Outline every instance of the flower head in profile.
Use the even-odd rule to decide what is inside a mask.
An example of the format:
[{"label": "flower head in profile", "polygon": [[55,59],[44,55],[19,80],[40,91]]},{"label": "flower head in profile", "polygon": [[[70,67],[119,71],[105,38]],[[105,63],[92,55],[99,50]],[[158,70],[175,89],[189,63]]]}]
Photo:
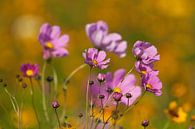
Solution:
[{"label": "flower head in profile", "polygon": [[149,72],[145,74],[142,75],[142,85],[145,89],[145,90],[150,92],[156,95],[156,96],[160,96],[162,93],[161,88],[162,90],[162,83],[157,75],[158,75],[158,71],[153,71]]},{"label": "flower head in profile", "polygon": [[68,53],[67,49],[64,47],[66,47],[69,40],[69,36],[65,34],[60,36],[61,32],[61,30],[59,26],[51,26],[50,24],[46,23],[42,25],[40,29],[39,38],[38,36],[39,41],[41,44],[43,48],[43,57],[46,61],[47,60],[53,57],[62,57],[67,55]]},{"label": "flower head in profile", "polygon": [[108,25],[103,21],[98,21],[95,23],[91,23],[86,25],[86,31],[87,35],[93,44],[96,48],[111,52],[115,53],[116,54],[121,57],[124,57],[126,54],[127,42],[122,40],[122,38],[120,34],[116,33],[108,33]]},{"label": "flower head in profile", "polygon": [[101,50],[99,52],[97,49],[93,48],[88,48],[90,49],[85,50],[82,55],[83,55],[84,59],[85,59],[85,63],[89,65],[91,67],[97,67],[101,69],[104,69],[108,67],[108,63],[110,62],[110,59],[106,59],[106,52]]},{"label": "flower head in profile", "polygon": [[165,110],[165,112],[170,119],[177,123],[181,123],[186,122],[187,118],[187,114],[181,106],[178,106],[177,102],[175,101],[171,101],[173,102],[170,102],[168,109]]},{"label": "flower head in profile", "polygon": [[160,56],[158,54],[157,50],[155,46],[150,44],[149,42],[140,41],[136,41],[134,44],[132,51],[135,57],[140,61],[145,64],[149,64],[154,62],[160,60]]},{"label": "flower head in profile", "polygon": [[[110,101],[110,103],[116,103],[116,101],[119,101],[128,106],[132,105],[137,99],[141,94],[141,89],[140,87],[135,85],[136,81],[136,79],[134,75],[132,74],[128,74],[125,78],[125,70],[123,69],[117,69],[119,70],[115,71],[113,75],[112,74],[111,72],[106,73],[105,81],[100,87],[99,83],[94,83],[94,84],[91,88],[93,98],[98,98],[96,97],[100,94],[105,96],[103,102],[104,102],[108,99],[111,94],[113,99],[113,100]],[[98,100],[97,102],[96,100],[97,104],[99,104]]]},{"label": "flower head in profile", "polygon": [[20,69],[24,77],[31,77],[29,78],[37,76],[39,73],[39,68],[38,64],[23,64]]}]

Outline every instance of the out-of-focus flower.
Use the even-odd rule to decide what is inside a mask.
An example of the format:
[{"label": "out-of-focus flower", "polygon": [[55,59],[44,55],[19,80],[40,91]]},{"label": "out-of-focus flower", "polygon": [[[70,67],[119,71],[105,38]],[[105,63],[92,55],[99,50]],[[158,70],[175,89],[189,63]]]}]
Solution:
[{"label": "out-of-focus flower", "polygon": [[60,105],[58,102],[59,101],[54,101],[52,102],[52,106],[55,110],[56,109],[61,106]]},{"label": "out-of-focus flower", "polygon": [[38,38],[40,42],[43,47],[43,57],[46,61],[47,60],[53,57],[62,57],[67,55],[68,53],[67,49],[64,47],[66,47],[69,40],[69,36],[65,34],[61,36],[60,37],[61,30],[59,26],[51,26],[50,24],[46,23],[41,26],[39,36]]},{"label": "out-of-focus flower", "polygon": [[85,59],[85,63],[89,65],[91,67],[97,67],[101,69],[106,69],[108,66],[109,61],[110,63],[110,58],[105,60],[106,56],[106,52],[101,50],[102,51],[98,51],[98,50],[94,48],[90,48],[86,50],[85,50],[82,55],[83,55],[84,59]]},{"label": "out-of-focus flower", "polygon": [[173,102],[170,102],[168,109],[165,110],[165,112],[171,120],[172,120],[177,123],[182,123],[186,121],[187,119],[187,114],[183,109],[182,107],[178,106],[176,101],[171,101]]},{"label": "out-of-focus flower", "polygon": [[122,40],[122,38],[120,34],[116,33],[108,33],[108,25],[103,21],[97,21],[99,22],[88,24],[86,26],[86,31],[87,35],[93,44],[96,48],[111,52],[115,53],[116,54],[121,57],[127,56],[126,55],[127,42]]},{"label": "out-of-focus flower", "polygon": [[[130,106],[131,105],[132,105],[141,94],[141,89],[140,87],[135,85],[136,81],[136,79],[134,75],[132,74],[127,74],[129,75],[125,76],[125,71],[124,69],[120,69],[116,71],[112,77],[112,73],[110,72],[107,73],[105,79],[105,83],[100,86],[99,83],[95,83],[93,84],[95,85],[91,86],[92,96],[95,98],[97,98],[98,94],[101,94],[105,96],[104,102],[108,99],[112,92],[114,92],[113,95],[113,99],[119,100],[126,105]],[[118,99],[119,98],[121,99]]]},{"label": "out-of-focus flower", "polygon": [[140,41],[136,41],[133,47],[132,51],[135,57],[140,61],[145,64],[150,64],[156,61],[160,60],[160,55],[156,55],[158,54],[157,51],[156,47],[153,45],[152,45],[148,42]]},{"label": "out-of-focus flower", "polygon": [[160,96],[162,93],[161,88],[162,90],[162,83],[158,77],[157,74],[158,76],[158,71],[152,71],[146,74],[142,75],[142,85],[145,89],[145,90],[155,94],[156,96]]},{"label": "out-of-focus flower", "polygon": [[176,83],[176,85],[175,83],[171,89],[172,92],[171,92],[174,96],[179,98],[184,96],[187,92],[188,90],[188,86],[182,83]]},{"label": "out-of-focus flower", "polygon": [[24,64],[20,67],[22,68],[20,69],[24,77],[34,77],[39,74],[39,68],[38,64]]},{"label": "out-of-focus flower", "polygon": [[187,129],[195,129],[193,126],[191,126]]},{"label": "out-of-focus flower", "polygon": [[[22,128],[32,128],[36,126],[37,124],[37,122],[36,117],[32,108],[23,108],[21,111],[21,124]],[[18,117],[14,111],[11,115],[14,122],[15,127],[18,127],[18,122],[17,124],[18,118]]]}]

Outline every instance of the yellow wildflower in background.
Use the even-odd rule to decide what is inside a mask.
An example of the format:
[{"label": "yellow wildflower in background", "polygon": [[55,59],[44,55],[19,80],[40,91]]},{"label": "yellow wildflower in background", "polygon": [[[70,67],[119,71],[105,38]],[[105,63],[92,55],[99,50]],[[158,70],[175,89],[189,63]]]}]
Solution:
[{"label": "yellow wildflower in background", "polygon": [[[23,110],[22,108],[21,117],[21,124],[22,128],[31,128],[36,126],[37,124],[36,117],[32,108],[24,108]],[[12,119],[14,122],[14,126],[17,127],[18,127],[18,117],[16,113],[14,112],[11,113]]]},{"label": "yellow wildflower in background", "polygon": [[165,110],[165,112],[171,120],[172,120],[177,123],[181,123],[185,122],[187,118],[187,114],[183,109],[182,107],[178,106],[176,101],[171,101],[173,102],[170,102],[168,109]]}]

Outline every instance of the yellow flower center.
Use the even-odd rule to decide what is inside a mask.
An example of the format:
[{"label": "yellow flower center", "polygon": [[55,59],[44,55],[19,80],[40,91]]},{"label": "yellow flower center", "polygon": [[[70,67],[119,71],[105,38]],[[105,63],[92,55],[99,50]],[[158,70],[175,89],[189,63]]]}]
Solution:
[{"label": "yellow flower center", "polygon": [[92,60],[93,64],[96,65],[99,63],[95,60]]},{"label": "yellow flower center", "polygon": [[153,89],[152,86],[153,85],[147,84],[146,83],[146,88],[151,89]]},{"label": "yellow flower center", "polygon": [[144,70],[140,72],[143,74],[147,74],[148,73]]},{"label": "yellow flower center", "polygon": [[46,42],[45,45],[45,47],[50,49],[54,48],[53,44],[50,42]]},{"label": "yellow flower center", "polygon": [[30,69],[26,71],[26,75],[28,76],[32,76],[34,74],[33,70],[30,70]]},{"label": "yellow flower center", "polygon": [[121,93],[122,92],[120,88],[118,87],[117,87],[113,89],[114,92]]}]

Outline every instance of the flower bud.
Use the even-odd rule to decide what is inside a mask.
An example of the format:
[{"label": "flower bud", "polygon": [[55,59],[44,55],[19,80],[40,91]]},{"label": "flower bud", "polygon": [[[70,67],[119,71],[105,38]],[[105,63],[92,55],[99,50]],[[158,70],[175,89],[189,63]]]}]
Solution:
[{"label": "flower bud", "polygon": [[90,80],[89,83],[89,85],[93,85],[94,83],[94,81]]},{"label": "flower bud", "polygon": [[143,127],[147,127],[149,124],[149,120],[145,120],[144,121],[143,120],[141,124]]},{"label": "flower bud", "polygon": [[127,93],[125,94],[126,98],[131,98],[132,97],[131,93]]},{"label": "flower bud", "polygon": [[121,101],[122,95],[123,97],[122,93],[116,92],[114,92],[113,97],[114,100],[118,102],[119,101]]},{"label": "flower bud", "polygon": [[49,82],[52,82],[53,81],[53,77],[51,76],[49,76],[45,79]]},{"label": "flower bud", "polygon": [[52,102],[52,106],[55,110],[56,109],[60,106],[58,102],[59,101],[54,101]]},{"label": "flower bud", "polygon": [[99,73],[97,77],[97,80],[101,83],[105,81],[105,79],[106,75],[104,74]]},{"label": "flower bud", "polygon": [[99,95],[99,99],[104,99],[106,97],[103,95]]}]

